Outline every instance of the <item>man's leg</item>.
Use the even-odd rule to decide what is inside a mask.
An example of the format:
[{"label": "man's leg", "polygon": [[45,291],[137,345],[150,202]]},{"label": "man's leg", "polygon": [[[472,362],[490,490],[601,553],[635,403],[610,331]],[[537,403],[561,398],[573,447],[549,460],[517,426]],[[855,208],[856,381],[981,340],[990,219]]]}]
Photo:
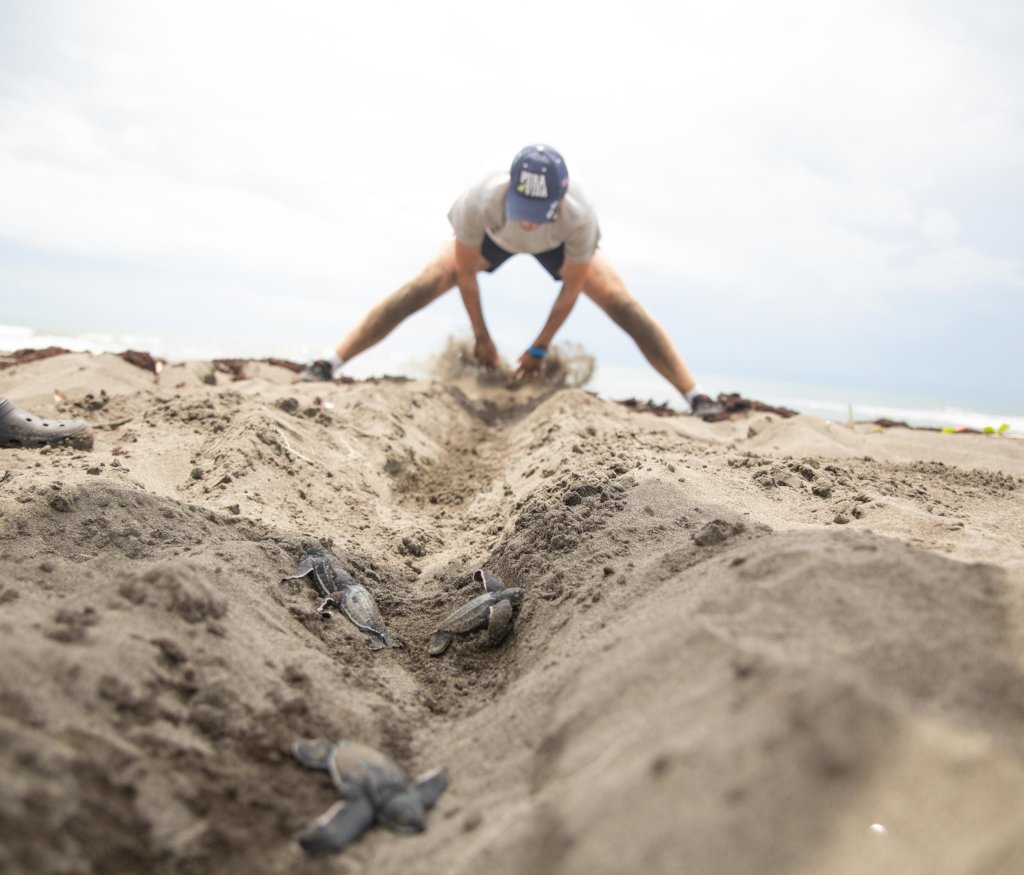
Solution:
[{"label": "man's leg", "polygon": [[599,248],[590,263],[582,291],[632,338],[651,365],[688,400],[695,414],[711,418],[720,414],[722,408],[705,395],[692,395],[697,383],[670,337],[658,321],[630,294],[620,274]]},{"label": "man's leg", "polygon": [[336,351],[340,359],[346,361],[371,347],[383,339],[406,318],[424,307],[452,288],[456,283],[454,239],[447,241],[416,277],[373,307],[338,345]]}]

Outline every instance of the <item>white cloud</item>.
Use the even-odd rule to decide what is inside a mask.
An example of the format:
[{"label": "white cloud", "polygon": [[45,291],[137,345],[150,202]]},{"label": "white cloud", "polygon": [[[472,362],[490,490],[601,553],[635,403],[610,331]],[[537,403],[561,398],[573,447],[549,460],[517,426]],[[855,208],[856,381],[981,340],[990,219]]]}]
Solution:
[{"label": "white cloud", "polygon": [[[405,279],[448,232],[444,213],[459,189],[493,161],[504,163],[523,142],[540,137],[561,147],[572,172],[586,178],[600,208],[606,247],[629,277],[659,277],[658,288],[636,288],[657,304],[679,289],[728,294],[750,306],[797,312],[811,301],[823,323],[832,307],[886,308],[895,300],[930,300],[937,291],[967,309],[987,290],[1001,294],[1022,288],[1022,256],[988,249],[986,224],[1021,220],[1022,206],[1004,197],[1024,177],[1024,60],[1012,49],[1024,26],[1012,4],[971,10],[958,3],[785,1],[771,4],[741,2],[529,3],[491,10],[469,1],[365,5],[357,22],[342,4],[225,2],[36,4],[21,0],[0,42],[0,237],[10,246],[140,265],[171,260],[270,298],[290,279],[297,295],[316,297],[334,282],[353,313]],[[988,210],[978,192],[1003,193]],[[509,313],[534,325],[536,313]],[[546,290],[531,298],[543,310]]]},{"label": "white cloud", "polygon": [[950,211],[939,208],[932,208],[927,210],[921,222],[921,228],[926,237],[937,240],[947,240],[957,237],[960,231],[960,225]]}]

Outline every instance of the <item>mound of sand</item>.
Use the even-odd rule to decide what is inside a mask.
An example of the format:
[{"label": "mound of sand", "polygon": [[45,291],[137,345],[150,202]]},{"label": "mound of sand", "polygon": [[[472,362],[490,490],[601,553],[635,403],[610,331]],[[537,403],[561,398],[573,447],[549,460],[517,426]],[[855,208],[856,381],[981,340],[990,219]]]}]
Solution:
[{"label": "mound of sand", "polygon": [[[294,385],[291,371],[267,362],[229,371],[209,363],[169,364],[155,374],[113,357],[69,353],[0,371],[0,392],[42,415],[82,415],[94,424],[94,449],[4,450],[0,456],[0,827],[0,871],[226,873],[309,871],[388,873],[862,873],[1017,873],[1024,870],[1024,641],[1020,632],[1024,575],[1024,444],[1014,439],[832,425],[816,419],[753,413],[716,424],[632,412],[576,389],[455,381]],[[294,738],[317,735],[355,738],[385,750],[412,773],[445,763],[452,782],[420,836],[374,831],[334,859],[309,862],[294,839],[336,797],[326,778],[299,767],[286,752]],[[371,652],[352,625],[314,611],[319,599],[306,581],[285,581],[309,543],[329,547],[374,596],[405,649]],[[434,660],[424,646],[440,618],[477,593],[470,575],[483,566],[528,593],[512,637],[494,651],[471,635]]]}]

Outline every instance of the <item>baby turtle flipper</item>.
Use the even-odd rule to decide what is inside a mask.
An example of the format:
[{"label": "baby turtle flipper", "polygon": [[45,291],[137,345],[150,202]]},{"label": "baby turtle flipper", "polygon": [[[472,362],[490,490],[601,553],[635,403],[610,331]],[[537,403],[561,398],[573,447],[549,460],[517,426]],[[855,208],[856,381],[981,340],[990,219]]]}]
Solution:
[{"label": "baby turtle flipper", "polygon": [[387,630],[383,630],[380,634],[372,630],[368,630],[364,628],[360,630],[367,634],[367,642],[371,650],[378,650],[387,647],[398,649],[404,649],[404,643],[393,637]]},{"label": "baby turtle flipper", "polygon": [[404,649],[404,643],[400,640],[395,638],[386,630],[383,631],[382,637],[385,644],[389,647],[396,649]]},{"label": "baby turtle flipper", "polygon": [[499,645],[507,636],[511,630],[514,613],[513,605],[507,600],[502,600],[489,608],[488,623],[487,644],[492,647]]},{"label": "baby turtle flipper", "polygon": [[323,600],[317,608],[317,611],[324,620],[330,619],[333,615],[330,609],[339,607],[338,602],[334,597],[328,597]]},{"label": "baby turtle flipper", "polygon": [[316,739],[302,739],[293,744],[291,750],[293,755],[300,763],[308,768],[313,769],[328,771],[330,762],[335,750],[335,744],[327,739],[318,738]]},{"label": "baby turtle flipper", "polygon": [[504,589],[502,581],[492,574],[481,569],[473,573],[474,581],[482,584],[485,592],[498,592]]},{"label": "baby turtle flipper", "polygon": [[321,816],[305,829],[299,839],[301,845],[307,853],[314,854],[336,852],[358,838],[373,824],[375,817],[373,805],[368,798],[362,796],[357,798],[336,803]]},{"label": "baby turtle flipper", "polygon": [[451,633],[444,631],[438,631],[432,637],[428,646],[428,653],[432,656],[438,656],[444,653],[451,644],[453,637]]},{"label": "baby turtle flipper", "polygon": [[324,598],[329,598],[332,594],[335,572],[332,561],[326,554],[318,552],[311,552],[304,557],[293,574],[282,578],[282,580],[290,580],[301,579],[312,573],[315,586]]},{"label": "baby turtle flipper", "polygon": [[443,767],[439,767],[418,778],[414,786],[414,790],[426,809],[432,808],[447,787],[447,773]]},{"label": "baby turtle flipper", "polygon": [[302,559],[295,572],[291,575],[285,576],[280,579],[284,580],[301,579],[311,572],[313,569],[312,557],[308,555]]}]

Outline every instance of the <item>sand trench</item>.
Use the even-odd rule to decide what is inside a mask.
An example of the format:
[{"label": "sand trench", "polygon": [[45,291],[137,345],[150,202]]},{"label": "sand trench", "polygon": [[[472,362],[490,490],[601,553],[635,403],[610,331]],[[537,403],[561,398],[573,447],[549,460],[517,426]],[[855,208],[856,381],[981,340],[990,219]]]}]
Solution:
[{"label": "sand trench", "polygon": [[[210,382],[192,365],[152,376],[112,357],[61,356],[2,372],[3,392],[44,412],[56,385],[97,423],[94,450],[6,451],[0,493],[0,755],[7,778],[0,792],[0,871],[83,872],[598,872],[789,873],[874,871],[1011,873],[1023,870],[1024,752],[1019,731],[1024,705],[1020,627],[1024,454],[1016,441],[841,429],[804,417],[709,424],[636,414],[583,393],[429,381],[293,387],[290,373],[268,364],[248,380]],[[382,748],[414,773],[445,763],[452,782],[420,837],[375,831],[334,859],[306,860],[294,840],[301,827],[333,801],[332,788],[286,755],[289,742],[306,735],[351,736]],[[347,622],[319,618],[311,585],[281,580],[311,542],[330,548],[371,591],[405,649],[372,653]],[[475,593],[470,574],[481,565],[528,592],[513,636],[495,651],[461,638],[443,658],[427,658],[424,645],[437,620]]]}]

